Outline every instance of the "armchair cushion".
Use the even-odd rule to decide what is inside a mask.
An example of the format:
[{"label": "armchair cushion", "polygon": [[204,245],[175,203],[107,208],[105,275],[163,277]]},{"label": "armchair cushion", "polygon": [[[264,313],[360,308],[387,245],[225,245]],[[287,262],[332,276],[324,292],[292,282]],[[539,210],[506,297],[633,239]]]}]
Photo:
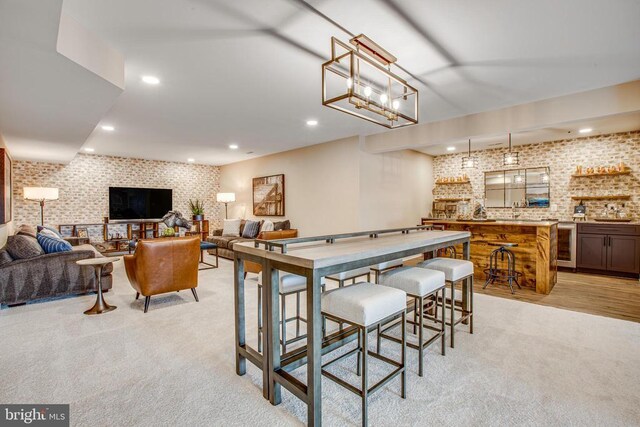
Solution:
[{"label": "armchair cushion", "polygon": [[8,237],[6,246],[5,248],[13,259],[29,259],[44,254],[45,252],[36,239],[25,235],[14,235]]},{"label": "armchair cushion", "polygon": [[223,229],[222,236],[227,237],[240,237],[240,233],[241,219],[225,219]]},{"label": "armchair cushion", "polygon": [[251,239],[255,239],[259,233],[260,227],[260,221],[247,220],[244,227],[242,235],[243,238]]},{"label": "armchair cushion", "polygon": [[58,238],[54,238],[44,234],[38,233],[37,237],[37,241],[40,245],[46,254],[62,252],[71,251],[73,246],[68,242],[62,239]]},{"label": "armchair cushion", "polygon": [[21,235],[26,235],[31,237],[36,238],[37,232],[36,228],[30,225],[24,224],[23,224],[18,227],[16,234]]}]

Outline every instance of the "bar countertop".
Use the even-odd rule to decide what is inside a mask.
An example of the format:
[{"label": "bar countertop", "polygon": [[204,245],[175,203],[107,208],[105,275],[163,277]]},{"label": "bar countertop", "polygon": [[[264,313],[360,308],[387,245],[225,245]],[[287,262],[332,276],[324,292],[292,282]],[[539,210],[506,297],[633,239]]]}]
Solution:
[{"label": "bar countertop", "polygon": [[509,226],[510,225],[517,226],[540,227],[548,227],[558,223],[558,221],[548,221],[526,220],[493,220],[485,221],[463,220],[435,219],[423,218],[423,223],[451,224],[474,225],[480,226],[484,225],[488,225],[492,226],[499,225]]},{"label": "bar countertop", "polygon": [[[365,236],[336,240],[335,243],[315,242],[310,243],[290,244],[284,254],[277,251],[268,251],[262,247],[256,248],[253,241],[234,244],[234,251],[251,254],[264,258],[282,261],[305,268],[315,269],[353,261],[360,259],[384,255],[405,250],[409,250],[432,244],[436,245],[447,241],[468,239],[471,235],[468,231],[446,231],[434,230],[432,231],[419,231],[406,234],[388,234],[373,238]],[[275,240],[271,242],[279,242]]]}]

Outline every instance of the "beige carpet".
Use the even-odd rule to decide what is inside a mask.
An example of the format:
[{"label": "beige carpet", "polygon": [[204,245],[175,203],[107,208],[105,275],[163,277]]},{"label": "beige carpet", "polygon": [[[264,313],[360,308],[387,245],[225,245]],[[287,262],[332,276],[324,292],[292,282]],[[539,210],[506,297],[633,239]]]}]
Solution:
[{"label": "beige carpet", "polygon": [[[221,259],[221,268],[201,273],[198,304],[187,291],[154,298],[148,314],[142,314],[142,299],[136,302],[120,262],[116,264],[114,290],[105,295],[109,303],[119,306],[116,311],[92,318],[81,313],[93,304],[94,296],[83,296],[0,310],[0,403],[70,403],[72,426],[187,425],[298,425],[306,421],[306,408],[294,397],[285,391],[282,405],[275,408],[262,398],[260,371],[250,364],[246,377],[234,375],[232,263]],[[426,353],[426,377],[418,378],[416,351],[409,350],[408,399],[399,398],[399,380],[393,381],[370,399],[370,425],[639,425],[640,421],[640,324],[476,294],[476,334],[458,333],[456,348],[441,357],[435,348]],[[323,378],[323,418],[326,425],[356,425],[360,423],[360,398]],[[249,324],[254,326],[256,297],[253,288],[249,295]],[[336,369],[346,376],[353,370],[355,360],[348,360]],[[387,355],[396,355],[397,346],[389,343],[383,347]],[[375,378],[383,372],[381,365],[371,362]],[[255,331],[249,331],[250,342],[255,342]]]}]

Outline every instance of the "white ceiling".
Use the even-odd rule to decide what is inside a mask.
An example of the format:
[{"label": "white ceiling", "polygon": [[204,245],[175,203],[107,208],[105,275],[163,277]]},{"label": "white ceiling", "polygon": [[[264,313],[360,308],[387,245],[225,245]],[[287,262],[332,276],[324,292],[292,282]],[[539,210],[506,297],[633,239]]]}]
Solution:
[{"label": "white ceiling", "polygon": [[[385,129],[320,105],[321,63],[329,57],[329,43],[331,35],[346,40],[350,37],[295,0],[91,0],[64,0],[63,11],[125,56],[126,89],[100,121],[90,125],[113,124],[117,130],[109,134],[96,127],[83,146],[94,148],[98,154],[182,161],[194,157],[198,163],[221,164],[358,134],[368,135]],[[526,2],[499,0],[476,2],[461,0],[327,0],[311,2],[317,9],[354,33],[365,33],[399,58],[399,63],[426,83],[412,82],[420,91],[420,121],[434,121],[640,79],[640,1],[620,0],[613,6],[609,0],[541,0]],[[139,81],[142,74],[154,74],[162,80],[159,86],[148,86]],[[0,124],[10,149],[21,133],[18,128],[7,134],[5,126]],[[42,81],[54,87],[58,82],[40,66]],[[308,118],[318,119],[320,125],[311,129],[304,124]],[[235,152],[226,147],[232,142],[241,145]],[[30,117],[30,121],[39,120],[40,114]]]},{"label": "white ceiling", "polygon": [[[634,131],[640,129],[640,112],[624,114],[590,120],[583,120],[551,127],[523,132],[512,133],[512,146],[583,137],[589,137],[613,133]],[[445,144],[430,145],[416,150],[433,156],[456,153],[464,153],[468,151],[468,140],[460,140]],[[508,135],[472,138],[472,151],[497,148],[502,147],[506,149],[508,145]],[[593,129],[588,133],[580,133],[579,129]],[[448,151],[447,147],[455,147],[454,151]]]},{"label": "white ceiling", "polygon": [[0,130],[14,158],[58,162],[66,162],[73,158],[92,132],[96,124],[109,109],[120,93],[122,89],[57,52],[58,32],[62,6],[62,0],[35,1],[31,0],[1,0],[0,5]]}]

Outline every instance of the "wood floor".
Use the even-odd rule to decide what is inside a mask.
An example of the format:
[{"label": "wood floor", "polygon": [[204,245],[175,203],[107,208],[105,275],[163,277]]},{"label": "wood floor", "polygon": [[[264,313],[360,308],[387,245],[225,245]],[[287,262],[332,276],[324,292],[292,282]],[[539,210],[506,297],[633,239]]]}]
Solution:
[{"label": "wood floor", "polygon": [[576,311],[631,321],[640,322],[640,282],[636,279],[628,279],[577,273],[559,272],[557,283],[549,295],[538,294],[529,289],[515,289],[515,295],[511,294],[507,284],[499,284],[489,285],[486,289],[482,289],[483,283],[478,283],[475,287],[474,292],[479,293]]},{"label": "wood floor", "polygon": [[[514,284],[516,294],[512,295],[507,284],[493,284],[482,290],[484,283],[476,280],[474,288],[474,292],[505,298],[570,310],[636,322],[640,322],[640,281],[636,279],[629,279],[589,274],[574,273],[559,271],[557,283],[549,295],[538,294],[530,288],[517,289]],[[420,257],[405,262],[405,265],[412,265],[420,261]]]}]

